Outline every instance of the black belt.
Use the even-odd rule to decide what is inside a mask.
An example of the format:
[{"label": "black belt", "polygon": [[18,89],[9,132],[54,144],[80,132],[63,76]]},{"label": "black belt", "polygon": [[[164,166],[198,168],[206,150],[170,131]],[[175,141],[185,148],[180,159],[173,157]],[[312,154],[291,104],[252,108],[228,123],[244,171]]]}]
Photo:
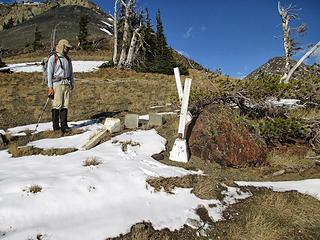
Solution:
[{"label": "black belt", "polygon": [[53,82],[58,82],[63,80],[67,80],[71,81],[71,77],[64,78],[62,77],[56,77],[58,78],[53,78]]}]

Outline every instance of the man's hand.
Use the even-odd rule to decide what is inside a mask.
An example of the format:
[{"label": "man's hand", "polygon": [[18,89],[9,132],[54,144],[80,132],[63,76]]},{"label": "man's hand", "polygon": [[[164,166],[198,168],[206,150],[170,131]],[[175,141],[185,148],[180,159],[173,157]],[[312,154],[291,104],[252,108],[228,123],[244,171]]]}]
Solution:
[{"label": "man's hand", "polygon": [[54,99],[54,91],[52,87],[49,87],[48,90],[48,97],[52,99]]}]

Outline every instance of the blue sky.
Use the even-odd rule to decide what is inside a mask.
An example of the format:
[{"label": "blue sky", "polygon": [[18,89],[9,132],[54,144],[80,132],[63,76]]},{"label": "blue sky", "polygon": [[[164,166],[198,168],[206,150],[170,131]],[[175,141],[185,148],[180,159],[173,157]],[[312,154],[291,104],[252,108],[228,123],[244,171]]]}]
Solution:
[{"label": "blue sky", "polygon": [[[281,19],[277,10],[277,0],[169,0],[137,0],[138,9],[148,8],[152,19],[154,22],[157,9],[160,8],[168,44],[175,49],[183,53],[211,70],[221,68],[222,72],[233,77],[243,77],[273,57],[284,55],[282,39],[278,37],[282,34]],[[292,3],[302,10],[299,12],[300,19],[292,22],[294,27],[300,23],[305,23],[308,28],[307,33],[299,39],[303,46],[320,41],[320,0],[282,0],[281,3],[286,6]],[[93,0],[107,12],[113,12],[114,0]],[[300,52],[295,55],[296,59],[302,56],[304,52]],[[316,58],[306,60],[309,63],[313,63]]]},{"label": "blue sky", "polygon": [[[234,77],[243,77],[271,58],[276,56],[280,56],[284,54],[283,46],[281,38],[275,38],[282,34],[281,19],[277,10],[277,0],[271,0],[173,0],[137,0],[139,9],[147,6],[154,21],[157,9],[160,8],[168,44],[175,49],[182,52],[186,55],[197,61],[209,69],[216,69],[221,68],[224,73]],[[301,9],[300,14],[300,20],[294,21],[292,25],[297,25],[297,23],[306,23],[309,31],[299,40],[303,46],[320,41],[320,0],[297,0],[287,1],[281,1],[282,5],[287,5],[292,3]],[[113,0],[95,0],[95,2],[107,11],[113,12]],[[298,53],[295,58],[302,56],[302,53]],[[313,62],[312,58],[309,62]]]}]

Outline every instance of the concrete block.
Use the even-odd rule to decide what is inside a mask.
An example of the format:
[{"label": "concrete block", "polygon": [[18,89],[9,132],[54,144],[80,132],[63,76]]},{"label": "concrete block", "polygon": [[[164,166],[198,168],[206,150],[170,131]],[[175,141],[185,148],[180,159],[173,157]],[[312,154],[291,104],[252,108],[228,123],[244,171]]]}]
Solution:
[{"label": "concrete block", "polygon": [[137,114],[129,114],[125,115],[125,127],[131,129],[138,128],[139,120],[139,115]]},{"label": "concrete block", "polygon": [[106,129],[111,133],[119,132],[121,129],[121,122],[119,118],[106,118],[104,124],[105,129]]},{"label": "concrete block", "polygon": [[155,126],[160,126],[164,124],[164,119],[163,115],[161,115],[156,113],[152,113],[150,114],[149,115],[149,125],[150,127]]},{"label": "concrete block", "polygon": [[90,139],[80,148],[83,150],[88,150],[92,148],[98,144],[102,139],[108,135],[108,130],[103,128],[104,129],[102,129]]}]

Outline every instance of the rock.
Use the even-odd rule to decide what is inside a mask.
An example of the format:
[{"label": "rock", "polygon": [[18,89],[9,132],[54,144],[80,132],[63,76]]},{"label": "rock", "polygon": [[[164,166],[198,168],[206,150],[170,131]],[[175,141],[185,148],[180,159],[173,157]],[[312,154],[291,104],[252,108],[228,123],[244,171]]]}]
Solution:
[{"label": "rock", "polygon": [[202,227],[202,223],[199,221],[195,219],[189,218],[187,218],[186,223],[187,225],[195,229],[200,229],[198,228]]},{"label": "rock", "polygon": [[249,127],[236,115],[232,109],[214,104],[210,104],[204,108],[197,119],[191,132],[189,143],[191,154],[197,156],[206,161],[214,162],[214,161],[224,166],[249,166],[263,163],[266,161],[267,151],[264,141],[258,136],[250,132]]},{"label": "rock", "polygon": [[201,237],[207,237],[208,236],[205,230],[203,228],[198,231],[198,232]]},{"label": "rock", "polygon": [[144,230],[148,228],[148,225],[144,223],[137,223],[137,224],[133,226],[133,228],[135,231],[139,231]]},{"label": "rock", "polygon": [[286,172],[283,168],[282,170],[277,171],[272,174],[272,176],[278,176],[282,175]]},{"label": "rock", "polygon": [[153,153],[152,158],[158,161],[160,161],[164,159],[164,155],[161,153],[157,153],[159,154],[154,154]]}]

